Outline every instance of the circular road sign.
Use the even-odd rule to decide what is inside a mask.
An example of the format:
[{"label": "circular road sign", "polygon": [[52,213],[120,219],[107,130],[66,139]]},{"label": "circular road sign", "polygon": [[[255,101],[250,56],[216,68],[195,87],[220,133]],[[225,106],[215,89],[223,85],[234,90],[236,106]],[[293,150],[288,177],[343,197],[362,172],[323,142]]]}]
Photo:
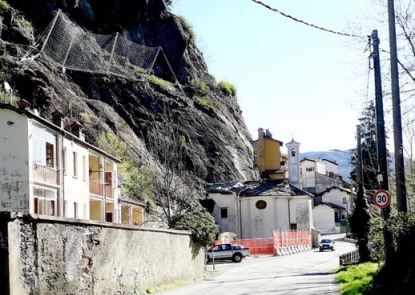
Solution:
[{"label": "circular road sign", "polygon": [[376,206],[383,209],[389,206],[391,201],[391,198],[389,192],[385,190],[378,190],[374,195],[373,200]]}]

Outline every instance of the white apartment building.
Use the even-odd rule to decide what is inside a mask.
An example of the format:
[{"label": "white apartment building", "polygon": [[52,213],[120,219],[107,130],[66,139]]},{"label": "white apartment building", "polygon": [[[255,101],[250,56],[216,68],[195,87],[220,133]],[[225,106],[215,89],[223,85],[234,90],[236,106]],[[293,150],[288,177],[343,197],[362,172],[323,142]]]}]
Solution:
[{"label": "white apartment building", "polygon": [[7,104],[0,104],[0,211],[14,211],[40,215],[55,216],[121,223],[122,217],[120,212],[119,195],[117,180],[117,167],[119,160],[109,154],[86,142],[80,124],[75,122],[71,125],[72,133],[64,131],[62,121],[63,116],[58,111],[53,114],[53,123],[49,122],[27,108],[27,102],[20,100],[18,108]]},{"label": "white apartment building", "polygon": [[342,182],[341,178],[339,174],[338,165],[336,162],[325,159],[316,159],[303,158],[300,162],[300,169],[302,189],[303,189],[313,194],[318,194],[323,191],[333,186],[340,186]]}]

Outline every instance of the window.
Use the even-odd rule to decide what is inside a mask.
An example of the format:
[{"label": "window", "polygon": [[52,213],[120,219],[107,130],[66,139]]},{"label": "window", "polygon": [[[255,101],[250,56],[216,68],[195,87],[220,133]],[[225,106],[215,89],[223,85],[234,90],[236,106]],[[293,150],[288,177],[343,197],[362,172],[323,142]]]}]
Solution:
[{"label": "window", "polygon": [[77,152],[73,152],[73,176],[76,177],[77,177],[77,169],[78,171],[77,162]]},{"label": "window", "polygon": [[73,204],[74,213],[73,211],[73,217],[76,218],[78,217],[78,205],[75,201]]},{"label": "window", "polygon": [[228,208],[221,208],[221,218],[228,218]]},{"label": "window", "polygon": [[62,159],[62,168],[65,175],[67,174],[66,168],[67,166],[67,152],[66,147],[63,148]]},{"label": "window", "polygon": [[307,172],[311,172],[314,171],[314,167],[307,167],[306,170]]},{"label": "window", "polygon": [[260,200],[255,203],[257,204],[255,204],[257,209],[261,210],[266,208],[267,206],[267,205],[266,201],[262,200]]},{"label": "window", "polygon": [[54,145],[50,143],[46,142],[46,166],[49,167],[53,168],[55,167],[54,162],[55,162],[54,153]]},{"label": "window", "polygon": [[297,224],[293,223],[291,223],[290,226],[290,230],[297,230]]},{"label": "window", "polygon": [[87,173],[86,168],[87,170],[87,165],[86,156],[84,155],[82,159],[82,166],[83,180],[86,181],[87,179]]},{"label": "window", "polygon": [[46,167],[55,168],[56,154],[56,136],[48,130],[38,127],[34,125],[33,128],[33,137],[32,148],[33,162],[34,164]]},{"label": "window", "polygon": [[38,187],[34,187],[33,191],[34,201],[34,213],[37,214],[42,215],[57,216],[56,211],[56,207],[57,191],[53,189],[44,188]]},{"label": "window", "polygon": [[294,157],[296,156],[296,152],[295,148],[291,148],[291,156]]}]

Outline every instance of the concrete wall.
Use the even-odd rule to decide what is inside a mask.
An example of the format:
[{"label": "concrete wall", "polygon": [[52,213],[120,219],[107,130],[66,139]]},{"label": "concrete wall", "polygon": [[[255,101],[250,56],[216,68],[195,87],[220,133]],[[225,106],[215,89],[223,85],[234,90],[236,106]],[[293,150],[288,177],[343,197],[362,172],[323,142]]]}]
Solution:
[{"label": "concrete wall", "polygon": [[[329,202],[345,208],[348,212],[348,214],[351,214],[352,212],[353,197],[352,197],[351,193],[335,188],[333,188],[327,192],[322,195],[322,201],[325,202]],[[346,203],[342,202],[345,197]]]},{"label": "concrete wall", "polygon": [[[202,278],[204,263],[204,253],[202,248],[194,244],[187,232],[155,229],[137,228],[129,226],[93,223],[94,222],[81,223],[69,220],[62,220],[55,218],[33,219],[28,216],[19,216],[8,221],[7,231],[8,261],[9,270],[10,294],[22,295],[27,294],[136,294],[144,291],[148,288],[166,284],[171,284],[180,280],[190,280]],[[5,265],[0,265],[4,274]],[[0,219],[4,225],[4,219]]]},{"label": "concrete wall", "polygon": [[316,173],[316,189],[315,193],[318,194],[324,191],[329,188],[333,187],[334,186],[340,186],[341,184],[341,180],[334,178],[321,174]]},{"label": "concrete wall", "polygon": [[323,233],[336,233],[337,231],[335,221],[334,210],[330,206],[324,205],[317,205],[313,210],[313,215],[314,227],[319,230]]},{"label": "concrete wall", "polygon": [[[240,238],[239,227],[239,223],[238,216],[239,218],[238,209],[237,198],[234,193],[230,194],[210,193],[209,198],[215,200],[215,205],[212,214],[216,222],[218,223],[220,232],[231,232],[236,233]],[[228,214],[228,218],[221,218],[221,208],[227,208]]]},{"label": "concrete wall", "polygon": [[30,194],[29,187],[29,171],[32,169],[29,161],[28,138],[28,121],[26,116],[4,109],[0,109],[0,211],[18,211],[29,212],[29,198]]}]

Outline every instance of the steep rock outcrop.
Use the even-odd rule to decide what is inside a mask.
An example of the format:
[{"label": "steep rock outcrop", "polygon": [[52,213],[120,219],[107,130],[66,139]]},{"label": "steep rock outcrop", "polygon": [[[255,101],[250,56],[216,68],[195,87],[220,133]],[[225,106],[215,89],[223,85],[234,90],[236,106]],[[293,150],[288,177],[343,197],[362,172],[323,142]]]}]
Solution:
[{"label": "steep rock outcrop", "polygon": [[[146,146],[155,130],[155,121],[159,125],[174,124],[187,141],[186,158],[186,166],[195,176],[199,183],[251,179],[256,176],[252,168],[252,156],[250,144],[250,136],[245,125],[236,97],[224,95],[216,85],[214,78],[209,74],[201,53],[182,26],[181,21],[166,9],[162,0],[131,1],[101,0],[57,0],[53,1],[35,0],[9,0],[9,8],[1,11],[0,79],[8,81],[17,92],[18,96],[27,100],[46,118],[51,118],[51,113],[57,109],[66,115],[68,125],[71,120],[78,120],[85,125],[87,138],[91,142],[95,142],[101,132],[113,132],[120,138],[129,144],[137,157],[147,158],[152,156],[156,158],[160,150],[147,150]],[[131,79],[107,75],[69,71],[64,73],[49,60],[41,55],[32,61],[21,62],[20,59],[28,49],[28,45],[34,45],[35,36],[41,34],[53,17],[52,12],[59,8],[81,26],[92,32],[105,34],[119,32],[125,37],[138,44],[161,47],[170,63],[180,85],[162,84],[138,73]],[[162,106],[168,106],[174,118],[174,122],[164,122]],[[200,90],[191,83],[197,80],[206,85],[206,89]]]}]

